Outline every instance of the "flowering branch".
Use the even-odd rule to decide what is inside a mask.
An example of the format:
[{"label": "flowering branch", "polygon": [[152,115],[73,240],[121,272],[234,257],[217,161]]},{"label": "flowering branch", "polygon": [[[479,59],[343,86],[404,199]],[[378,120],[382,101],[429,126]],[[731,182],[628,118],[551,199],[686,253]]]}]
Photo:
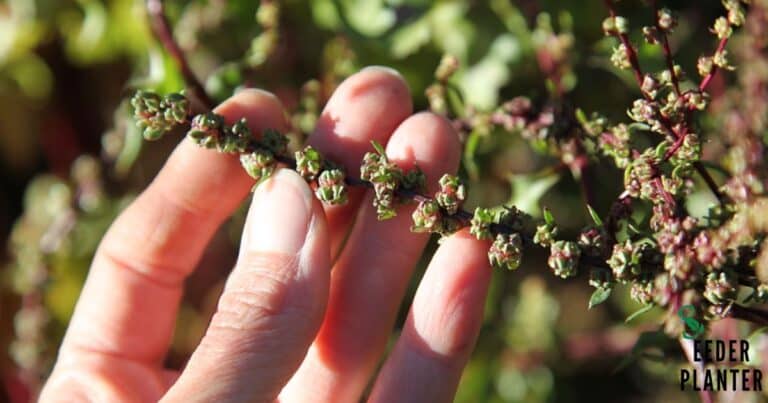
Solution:
[{"label": "flowering branch", "polygon": [[[603,28],[606,34],[616,36],[622,44],[615,51],[612,60],[618,67],[631,69],[646,101],[653,103],[659,83],[653,76],[644,74],[638,60],[637,51],[631,43],[628,34],[629,27],[626,19],[617,15],[613,6],[612,0],[604,0],[609,12],[609,18],[604,21]],[[691,111],[704,109],[701,105],[701,89],[698,93],[690,92],[681,95],[678,81],[679,73],[679,67],[674,64],[668,42],[667,33],[674,29],[676,22],[668,9],[657,10],[654,27],[645,27],[644,32],[646,39],[649,43],[657,43],[661,40],[668,68],[666,76],[661,78],[672,85],[678,98],[684,100],[688,97],[689,104],[687,109],[683,111],[686,121]],[[688,133],[688,128],[684,126],[674,125],[669,116],[662,112],[657,118],[659,124],[664,131],[671,134],[678,140],[675,149],[684,141]],[[724,200],[717,184],[700,161],[695,161],[692,166],[704,180],[710,190],[722,205]],[[690,98],[696,98],[692,103]]]},{"label": "flowering branch", "polygon": [[[222,116],[209,112],[192,115],[189,100],[181,94],[160,95],[145,91],[138,91],[131,101],[138,124],[146,139],[155,140],[179,125],[189,125],[187,134],[198,146],[238,155],[243,168],[259,184],[281,164],[297,171],[311,185],[318,200],[333,205],[346,203],[350,185],[373,190],[373,203],[380,221],[396,216],[399,204],[414,203],[412,231],[448,235],[466,226],[477,239],[493,241],[487,255],[492,266],[512,270],[519,267],[525,247],[536,246],[550,249],[547,264],[557,277],[570,278],[587,269],[590,284],[596,288],[589,306],[603,302],[617,283],[631,285],[631,298],[645,306],[660,305],[672,310],[684,303],[701,303],[706,320],[727,316],[760,323],[768,322],[767,316],[736,303],[737,286],[744,285],[753,289],[752,300],[768,302],[768,286],[752,279],[756,250],[737,243],[718,244],[720,238],[728,237],[728,225],[734,213],[727,208],[714,207],[703,222],[685,214],[679,199],[688,192],[691,173],[697,169],[721,202],[725,202],[700,161],[701,145],[690,125],[692,111],[706,108],[706,94],[697,88],[681,92],[681,70],[672,62],[668,44],[664,46],[669,68],[658,75],[644,74],[627,34],[628,26],[607,1],[610,15],[602,25],[605,33],[618,37],[621,43],[611,60],[620,67],[633,70],[644,96],[634,102],[629,114],[644,130],[664,135],[664,141],[643,151],[632,149],[629,143],[633,128],[623,123],[609,128],[606,119],[594,114],[591,118],[564,106],[561,99],[537,109],[526,97],[512,99],[487,116],[469,114],[457,122],[472,128],[476,121],[520,131],[527,140],[556,142],[563,164],[586,166],[586,145],[614,159],[616,166],[625,170],[625,188],[604,221],[587,205],[595,225],[585,228],[574,241],[563,238],[552,214],[546,208],[541,222],[513,206],[477,208],[472,212],[461,209],[468,190],[457,176],[443,175],[435,195],[425,195],[425,177],[418,169],[404,170],[389,160],[380,145],[373,143],[374,150],[364,155],[359,175],[351,175],[310,146],[289,154],[286,136],[274,130],[252,133],[244,119],[227,126]],[[450,74],[457,66],[453,59],[444,59],[436,75],[439,85],[427,93],[431,104],[446,106],[444,96]],[[630,214],[633,201],[650,202],[653,211],[649,226],[652,232],[638,229]],[[647,39],[663,38],[674,26],[674,20],[666,10],[658,10],[655,26],[644,31]],[[712,28],[718,36],[731,34],[729,20]],[[713,66],[727,66],[723,49],[711,58]],[[740,5],[730,3],[729,15],[739,15]]]}]

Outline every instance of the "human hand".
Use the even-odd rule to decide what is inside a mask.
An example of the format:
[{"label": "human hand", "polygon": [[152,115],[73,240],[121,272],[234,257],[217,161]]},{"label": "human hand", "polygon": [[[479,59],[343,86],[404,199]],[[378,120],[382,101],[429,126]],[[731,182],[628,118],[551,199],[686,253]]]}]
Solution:
[{"label": "human hand", "polygon": [[[378,222],[369,193],[351,188],[349,202],[342,206],[324,206],[314,199],[307,183],[293,171],[281,169],[255,190],[243,233],[239,256],[205,335],[182,372],[166,370],[162,365],[171,340],[185,279],[195,267],[214,232],[245,198],[253,184],[234,157],[199,148],[185,138],[152,183],[115,221],[100,245],[59,354],[57,364],[41,395],[41,401],[232,401],[337,402],[359,401],[384,352],[403,296],[429,235],[410,233],[412,206],[402,206],[394,219]],[[462,231],[443,240],[422,280],[400,336],[373,383],[370,401],[450,401],[476,340],[490,276],[487,257],[488,245]],[[417,164],[427,176],[427,183],[435,184],[443,173],[456,171],[460,154],[459,138],[446,119],[426,112],[413,115],[409,91],[401,77],[388,69],[370,67],[347,79],[329,101],[308,143],[352,173],[359,171],[359,161],[373,139],[385,145],[388,157],[405,169]],[[245,89],[216,108],[231,123],[245,116],[254,132],[287,128],[282,107],[275,97],[262,91]]]}]

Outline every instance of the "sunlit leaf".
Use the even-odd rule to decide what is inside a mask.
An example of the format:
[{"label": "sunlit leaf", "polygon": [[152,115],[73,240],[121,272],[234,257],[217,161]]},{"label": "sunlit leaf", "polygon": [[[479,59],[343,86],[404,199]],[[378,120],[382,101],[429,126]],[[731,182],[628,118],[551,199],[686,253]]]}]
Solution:
[{"label": "sunlit leaf", "polygon": [[608,299],[611,294],[612,288],[608,287],[604,288],[600,287],[595,289],[590,298],[588,305],[588,309],[592,309],[595,306],[600,304],[604,302]]}]

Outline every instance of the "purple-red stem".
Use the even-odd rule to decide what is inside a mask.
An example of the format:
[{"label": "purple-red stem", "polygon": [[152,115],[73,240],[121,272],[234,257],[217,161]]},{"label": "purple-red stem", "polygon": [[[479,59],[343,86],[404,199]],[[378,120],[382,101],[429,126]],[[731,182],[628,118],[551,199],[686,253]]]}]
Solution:
[{"label": "purple-red stem", "polygon": [[676,93],[679,97],[681,94],[679,84],[679,80],[675,72],[671,49],[669,44],[667,32],[660,27],[658,16],[658,8],[657,1],[653,0],[653,7],[656,14],[654,17],[656,29],[660,33],[662,46],[668,70],[670,71],[671,80]]},{"label": "purple-red stem", "polygon": [[194,98],[202,104],[207,109],[213,109],[216,105],[212,98],[208,95],[203,86],[192,70],[183,52],[175,40],[167,17],[165,11],[163,0],[147,0],[146,5],[151,27],[154,34],[166,50],[177,63],[186,82]]},{"label": "purple-red stem", "polygon": [[[718,66],[713,64],[711,71],[702,80],[698,88],[702,91],[704,91],[716,74],[718,70]],[[715,52],[717,54],[723,51],[728,42],[728,37],[724,37],[726,38],[721,39]]]}]

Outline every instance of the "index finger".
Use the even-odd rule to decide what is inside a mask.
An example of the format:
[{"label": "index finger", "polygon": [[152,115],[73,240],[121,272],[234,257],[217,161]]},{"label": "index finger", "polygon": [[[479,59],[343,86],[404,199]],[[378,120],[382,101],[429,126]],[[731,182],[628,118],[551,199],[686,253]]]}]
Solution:
[{"label": "index finger", "polygon": [[[253,181],[241,168],[237,157],[198,147],[186,138],[176,149],[152,183],[115,221],[100,244],[61,349],[59,362],[66,361],[69,356],[85,353],[106,354],[154,365],[160,365],[170,344],[184,281],[197,264],[208,242],[222,222],[236,209],[252,187]],[[235,95],[216,109],[230,124],[242,117],[247,118],[251,129],[257,133],[268,128],[285,129],[286,124],[281,104],[273,95],[259,90],[246,90]]]}]

